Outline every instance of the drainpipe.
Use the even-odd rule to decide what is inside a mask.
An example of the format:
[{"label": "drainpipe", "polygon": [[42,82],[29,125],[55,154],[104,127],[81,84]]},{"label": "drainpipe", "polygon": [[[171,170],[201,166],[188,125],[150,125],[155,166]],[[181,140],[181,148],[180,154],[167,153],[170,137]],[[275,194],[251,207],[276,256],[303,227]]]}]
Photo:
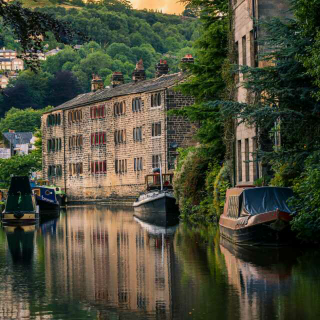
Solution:
[{"label": "drainpipe", "polygon": [[164,97],[163,104],[164,102],[165,120],[165,155],[165,160],[166,158],[165,167],[165,174],[167,174],[167,170],[169,170],[168,165],[169,161],[168,156],[168,147],[169,149],[168,142],[168,116],[167,114],[168,110],[166,100],[167,92],[167,88],[164,92]]},{"label": "drainpipe", "polygon": [[63,125],[63,131],[64,147],[63,151],[64,165],[64,183],[65,193],[67,197],[67,189],[66,174],[67,170],[66,165],[66,142],[65,125],[65,110],[62,111]]}]

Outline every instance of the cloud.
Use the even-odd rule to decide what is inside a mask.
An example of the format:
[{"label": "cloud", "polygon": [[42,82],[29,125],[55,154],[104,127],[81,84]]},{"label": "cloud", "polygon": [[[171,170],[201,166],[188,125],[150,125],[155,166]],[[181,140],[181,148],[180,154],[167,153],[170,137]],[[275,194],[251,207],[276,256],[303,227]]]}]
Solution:
[{"label": "cloud", "polygon": [[179,0],[131,0],[132,3],[134,8],[141,9],[147,8],[148,9],[161,10],[165,13],[180,13],[182,12],[184,8],[182,4],[177,1]]}]

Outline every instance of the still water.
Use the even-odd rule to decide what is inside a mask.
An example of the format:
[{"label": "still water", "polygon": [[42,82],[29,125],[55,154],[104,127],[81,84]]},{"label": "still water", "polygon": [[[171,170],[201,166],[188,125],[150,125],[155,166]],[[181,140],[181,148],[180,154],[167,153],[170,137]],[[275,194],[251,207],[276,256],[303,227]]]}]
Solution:
[{"label": "still water", "polygon": [[192,229],[183,224],[167,230],[151,226],[135,220],[130,209],[112,209],[103,206],[71,207],[57,220],[46,223],[36,229],[28,228],[21,230],[7,227],[0,229],[0,319],[210,319],[320,319],[320,253],[314,250],[288,248],[276,249],[245,249],[235,247],[219,239],[219,232],[213,227],[209,229]]}]

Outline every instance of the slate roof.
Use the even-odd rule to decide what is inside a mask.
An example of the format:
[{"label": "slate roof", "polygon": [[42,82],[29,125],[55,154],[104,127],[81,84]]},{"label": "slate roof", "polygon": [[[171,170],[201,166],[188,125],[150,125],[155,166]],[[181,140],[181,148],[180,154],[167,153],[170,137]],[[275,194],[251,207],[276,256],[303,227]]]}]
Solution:
[{"label": "slate roof", "polygon": [[49,112],[65,109],[69,109],[99,102],[102,102],[110,99],[116,97],[147,92],[157,91],[171,87],[175,85],[186,78],[187,75],[183,73],[176,73],[174,74],[164,75],[160,77],[142,81],[135,83],[133,82],[121,85],[114,88],[107,88],[93,92],[82,94],[67,102],[53,109]]},{"label": "slate roof", "polygon": [[9,49],[4,49],[6,50],[0,49],[0,53],[10,53],[8,52],[13,53],[16,51]]},{"label": "slate roof", "polygon": [[9,132],[3,133],[3,135],[13,146],[16,146],[18,144],[29,144],[33,136],[32,132],[17,132],[13,133]]}]

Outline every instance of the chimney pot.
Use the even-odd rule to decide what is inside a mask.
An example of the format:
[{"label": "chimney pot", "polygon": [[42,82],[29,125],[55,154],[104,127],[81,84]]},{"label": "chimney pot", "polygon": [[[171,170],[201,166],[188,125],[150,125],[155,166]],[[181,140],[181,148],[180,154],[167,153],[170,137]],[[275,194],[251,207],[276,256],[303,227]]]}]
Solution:
[{"label": "chimney pot", "polygon": [[162,60],[162,58],[159,63],[156,66],[156,77],[162,77],[160,76],[165,75],[169,73],[169,67],[166,60]]},{"label": "chimney pot", "polygon": [[114,72],[111,79],[112,86],[113,88],[118,86],[124,84],[124,77],[122,73],[123,72]]},{"label": "chimney pot", "polygon": [[184,55],[186,56],[182,58],[181,61],[183,63],[194,63],[194,59],[192,55],[190,54],[186,54],[188,55]]},{"label": "chimney pot", "polygon": [[91,86],[91,90],[92,92],[96,92],[96,91],[104,89],[104,84],[102,79],[97,75],[93,74],[92,77]]},{"label": "chimney pot", "polygon": [[138,63],[136,65],[136,69],[134,70],[132,74],[132,78],[134,82],[138,82],[141,81],[146,80],[146,74],[144,68],[143,61],[141,58]]}]

